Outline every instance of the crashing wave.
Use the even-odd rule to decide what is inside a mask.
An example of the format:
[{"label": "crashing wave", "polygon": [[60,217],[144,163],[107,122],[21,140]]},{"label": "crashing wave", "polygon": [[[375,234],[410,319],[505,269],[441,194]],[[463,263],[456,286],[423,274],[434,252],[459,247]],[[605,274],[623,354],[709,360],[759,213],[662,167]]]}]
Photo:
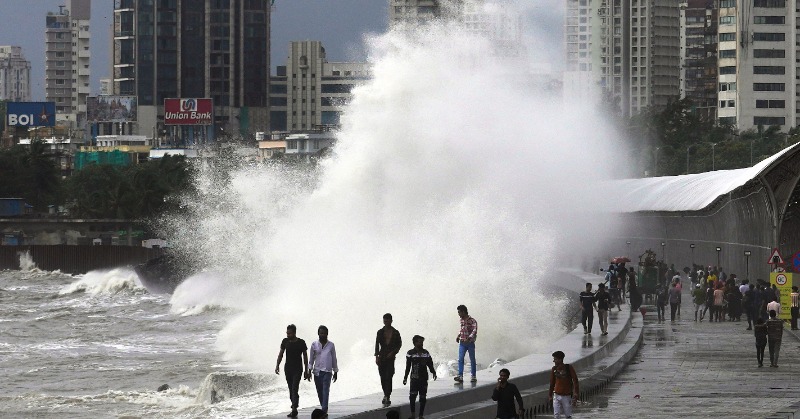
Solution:
[{"label": "crashing wave", "polygon": [[137,275],[133,270],[125,268],[116,268],[118,269],[91,271],[82,276],[76,281],[63,288],[58,294],[64,295],[82,292],[92,295],[111,294],[116,294],[122,292],[143,293],[147,292],[146,288],[142,285]]}]

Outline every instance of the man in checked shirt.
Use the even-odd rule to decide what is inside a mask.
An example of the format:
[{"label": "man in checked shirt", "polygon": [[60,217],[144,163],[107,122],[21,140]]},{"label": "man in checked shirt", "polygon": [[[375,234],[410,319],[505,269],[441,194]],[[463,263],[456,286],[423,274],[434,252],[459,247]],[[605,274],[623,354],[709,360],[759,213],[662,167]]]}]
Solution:
[{"label": "man in checked shirt", "polygon": [[459,343],[458,374],[454,379],[458,384],[463,382],[464,361],[465,353],[469,353],[471,372],[471,382],[477,382],[476,373],[475,344],[478,326],[477,321],[468,314],[468,308],[464,305],[459,305],[457,309],[460,320],[460,332],[455,341]]}]

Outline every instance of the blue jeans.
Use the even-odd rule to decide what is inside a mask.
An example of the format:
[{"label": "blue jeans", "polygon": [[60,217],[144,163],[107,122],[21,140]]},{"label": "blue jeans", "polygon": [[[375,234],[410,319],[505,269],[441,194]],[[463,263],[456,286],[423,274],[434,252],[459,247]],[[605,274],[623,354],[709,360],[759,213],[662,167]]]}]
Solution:
[{"label": "blue jeans", "polygon": [[332,376],[332,372],[319,371],[318,375],[314,375],[314,381],[316,388],[320,404],[323,411],[327,412],[328,406],[329,394]]},{"label": "blue jeans", "polygon": [[467,343],[461,342],[459,345],[458,370],[459,376],[463,376],[464,367],[464,363],[465,353],[468,352],[471,364],[471,375],[476,376],[475,346],[474,342]]}]

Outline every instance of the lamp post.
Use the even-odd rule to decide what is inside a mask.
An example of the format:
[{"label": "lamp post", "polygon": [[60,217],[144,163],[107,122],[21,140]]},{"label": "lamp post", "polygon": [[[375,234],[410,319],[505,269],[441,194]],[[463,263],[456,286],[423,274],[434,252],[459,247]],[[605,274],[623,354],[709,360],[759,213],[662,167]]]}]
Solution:
[{"label": "lamp post", "polygon": [[721,266],[720,259],[720,255],[722,248],[719,246],[716,247],[717,257],[717,269],[720,269],[720,264]]},{"label": "lamp post", "polygon": [[749,281],[749,257],[750,257],[752,252],[748,250],[744,251],[744,253],[746,260],[746,275],[745,279],[748,279]]},{"label": "lamp post", "polygon": [[692,144],[687,147],[686,158],[686,174],[689,174],[689,155],[691,148],[695,146],[697,144]]},{"label": "lamp post", "polygon": [[695,245],[696,244],[692,243],[690,244],[691,254],[692,265],[694,266],[694,251]]},{"label": "lamp post", "polygon": [[712,148],[712,171],[716,170],[715,169],[715,147],[717,144],[718,143],[713,143],[711,144]]},{"label": "lamp post", "polygon": [[660,244],[661,244],[662,250],[662,257],[665,263],[666,263],[666,257],[665,250],[666,242],[662,241]]},{"label": "lamp post", "polygon": [[626,256],[630,257],[631,255],[630,251],[631,245],[631,241],[628,241],[626,242],[628,250],[628,255]]},{"label": "lamp post", "polygon": [[656,147],[655,150],[655,165],[653,173],[653,176],[656,177],[658,176],[658,153],[661,148],[662,147]]},{"label": "lamp post", "polygon": [[756,140],[751,140],[750,143],[750,164],[752,167],[753,163],[753,148],[754,142]]}]

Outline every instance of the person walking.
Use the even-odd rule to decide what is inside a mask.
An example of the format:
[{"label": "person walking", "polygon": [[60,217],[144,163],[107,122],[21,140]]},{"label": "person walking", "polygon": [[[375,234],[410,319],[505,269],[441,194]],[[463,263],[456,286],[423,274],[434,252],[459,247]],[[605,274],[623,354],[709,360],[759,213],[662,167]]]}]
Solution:
[{"label": "person walking", "polygon": [[336,382],[338,377],[338,364],[335,347],[334,343],[328,340],[328,328],[322,324],[318,329],[318,340],[312,343],[308,365],[308,369],[312,372],[321,408],[326,414],[328,410],[328,404],[331,381]]},{"label": "person walking", "polygon": [[602,336],[608,335],[608,312],[610,308],[611,301],[611,297],[605,288],[605,284],[601,283],[598,286],[598,291],[595,295],[596,304],[600,327]]},{"label": "person walking", "polygon": [[656,297],[656,305],[658,317],[658,321],[660,322],[665,320],[665,308],[668,302],[668,294],[663,284],[657,284],[655,293]]},{"label": "person walking", "polygon": [[757,357],[758,367],[763,367],[764,353],[765,348],[767,344],[768,338],[768,330],[767,325],[763,318],[759,317],[755,322],[753,329],[756,342]]},{"label": "person walking", "polygon": [[783,321],[777,318],[777,314],[775,310],[769,310],[770,319],[767,321],[768,339],[769,350],[771,365],[769,366],[777,368],[778,366],[778,361],[783,331]]},{"label": "person walking", "polygon": [[383,315],[384,327],[377,331],[375,343],[375,361],[378,368],[382,388],[384,396],[382,402],[384,407],[391,405],[392,380],[395,373],[395,359],[402,346],[402,340],[399,331],[392,326],[392,316],[389,312]]},{"label": "person walking", "polygon": [[[758,305],[758,294],[755,290],[755,286],[752,284],[748,284],[747,290],[744,294],[743,299],[743,306],[747,317],[748,323],[748,328],[745,330],[752,330],[753,326],[753,323],[756,319],[756,308]],[[766,345],[766,339],[765,342]]]},{"label": "person walking", "polygon": [[282,340],[275,370],[275,374],[280,374],[280,365],[285,353],[286,355],[286,361],[284,365],[284,374],[289,390],[291,405],[291,412],[287,417],[297,417],[298,413],[297,409],[299,404],[299,384],[301,380],[308,377],[309,371],[303,367],[308,364],[308,354],[306,342],[296,336],[296,327],[293,323],[287,326],[286,335],[287,337]]},{"label": "person walking", "polygon": [[707,311],[709,312],[709,322],[713,322],[715,313],[714,308],[714,292],[713,283],[707,280],[706,285],[706,299],[705,308],[703,314]]},{"label": "person walking", "polygon": [[[521,395],[517,387],[513,383],[507,382],[511,372],[507,369],[503,368],[499,372],[498,382],[493,391],[492,400],[497,401],[497,409],[495,419],[515,419],[524,416],[524,407]],[[515,409],[515,400],[519,407],[519,409]]]},{"label": "person walking", "polygon": [[457,310],[460,320],[460,330],[456,340],[459,345],[458,368],[458,374],[454,379],[458,384],[463,382],[464,361],[465,353],[469,353],[471,372],[471,382],[477,382],[476,372],[477,366],[475,356],[475,343],[477,336],[478,325],[476,320],[469,315],[466,305],[458,305]]},{"label": "person walking", "polygon": [[416,400],[419,394],[419,418],[423,419],[428,385],[428,369],[435,381],[437,377],[431,356],[429,352],[423,348],[424,342],[424,337],[416,335],[412,339],[414,348],[408,351],[406,355],[406,364],[403,385],[406,385],[410,373],[411,382],[410,387],[409,396],[411,415],[412,419],[416,418],[415,414]]},{"label": "person walking", "polygon": [[791,311],[791,330],[798,330],[798,317],[800,317],[800,293],[798,293],[798,286],[792,286],[792,292],[790,293]]},{"label": "person walking", "polygon": [[724,320],[724,307],[725,301],[723,287],[721,284],[717,284],[716,288],[713,295],[714,297],[714,316],[716,321],[720,322]]},{"label": "person walking", "polygon": [[[692,294],[695,312],[694,313],[694,320],[702,322],[705,302],[705,292],[702,288],[700,283],[694,285],[694,289],[692,290]],[[697,318],[699,314],[699,319]]]},{"label": "person walking", "polygon": [[669,291],[669,301],[671,309],[671,322],[674,322],[676,318],[676,314],[679,306],[681,302],[681,290],[678,286],[678,282],[673,282],[671,287]]},{"label": "person walking", "polygon": [[550,384],[548,394],[549,401],[553,404],[553,411],[555,419],[560,419],[562,414],[567,418],[572,418],[572,407],[577,403],[579,396],[579,381],[574,368],[570,365],[563,362],[565,355],[562,351],[557,351],[552,354],[554,366],[552,367],[550,377]]},{"label": "person walking", "polygon": [[582,312],[581,319],[581,323],[584,329],[584,334],[591,334],[594,318],[593,314],[596,309],[595,296],[591,291],[592,287],[592,283],[586,283],[585,290],[579,294],[579,298]]}]

